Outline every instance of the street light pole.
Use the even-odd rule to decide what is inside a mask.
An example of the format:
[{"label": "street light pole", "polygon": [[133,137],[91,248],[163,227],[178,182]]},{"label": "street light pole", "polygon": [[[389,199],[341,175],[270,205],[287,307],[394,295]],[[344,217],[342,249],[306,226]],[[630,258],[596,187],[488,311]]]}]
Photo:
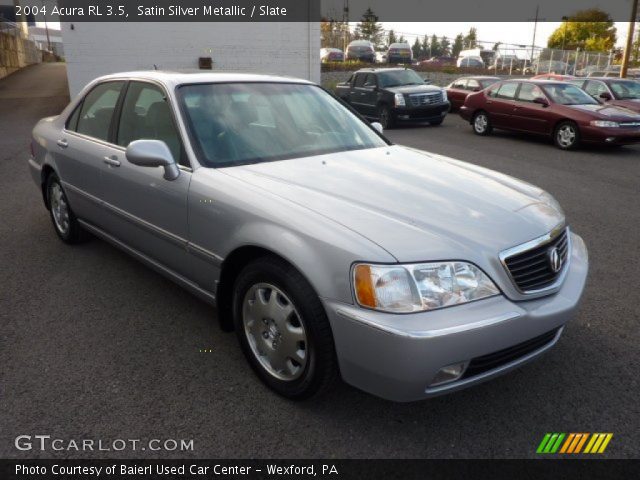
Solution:
[{"label": "street light pole", "polygon": [[624,79],[627,75],[629,61],[633,43],[634,30],[637,14],[638,0],[633,0],[629,25],[629,30],[627,36],[626,44],[621,68],[620,73],[620,77]]}]

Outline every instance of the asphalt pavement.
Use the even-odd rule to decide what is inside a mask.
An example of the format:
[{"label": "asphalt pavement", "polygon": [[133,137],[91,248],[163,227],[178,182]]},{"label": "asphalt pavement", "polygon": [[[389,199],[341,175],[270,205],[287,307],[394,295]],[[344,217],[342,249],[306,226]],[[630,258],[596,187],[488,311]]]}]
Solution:
[{"label": "asphalt pavement", "polygon": [[[73,248],[58,241],[38,191],[27,171],[30,131],[38,118],[59,113],[68,101],[64,64],[46,64],[28,68],[0,81],[0,271],[2,275],[0,309],[0,458],[55,457],[112,458],[269,458],[499,458],[532,457],[545,432],[613,432],[606,457],[638,457],[640,414],[638,371],[640,363],[640,146],[615,149],[593,148],[562,153],[545,140],[500,132],[478,138],[460,118],[451,114],[440,127],[410,126],[387,132],[392,141],[471,162],[513,175],[545,188],[562,203],[573,230],[584,237],[590,251],[591,272],[582,307],[556,347],[539,360],[501,378],[455,394],[410,404],[394,404],[341,384],[325,397],[296,404],[274,395],[256,379],[241,354],[235,336],[219,330],[214,309],[99,239]],[[73,439],[193,439],[193,451],[19,451],[13,443],[18,435],[47,435],[67,441]]]}]

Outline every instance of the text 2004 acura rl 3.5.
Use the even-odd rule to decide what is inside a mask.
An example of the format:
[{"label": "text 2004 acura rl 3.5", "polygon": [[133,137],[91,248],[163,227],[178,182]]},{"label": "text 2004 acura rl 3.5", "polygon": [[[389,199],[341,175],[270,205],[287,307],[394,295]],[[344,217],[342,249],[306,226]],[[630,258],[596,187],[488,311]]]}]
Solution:
[{"label": "text 2004 acura rl 3.5", "polygon": [[569,229],[559,204],[543,190],[502,174],[437,155],[393,145],[379,133],[380,125],[371,125],[318,86],[302,80],[235,74],[141,72],[105,76],[91,83],[59,116],[41,120],[34,129],[30,170],[42,194],[58,236],[67,243],[77,243],[89,232],[118,246],[206,300],[217,304],[223,327],[236,329],[242,348],[257,375],[278,394],[300,399],[325,390],[337,376],[363,390],[395,401],[413,401],[473,385],[506,372],[542,354],[556,343],[582,295],[589,266],[584,241]]}]

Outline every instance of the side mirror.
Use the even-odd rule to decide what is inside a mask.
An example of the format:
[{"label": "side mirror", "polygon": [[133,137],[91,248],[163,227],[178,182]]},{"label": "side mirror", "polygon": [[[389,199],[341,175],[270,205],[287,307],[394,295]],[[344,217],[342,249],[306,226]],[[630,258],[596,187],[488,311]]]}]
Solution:
[{"label": "side mirror", "polygon": [[142,167],[164,167],[164,178],[169,181],[177,179],[179,175],[179,169],[168,146],[163,141],[155,140],[143,140],[132,141],[126,149],[125,155],[128,161],[133,164]]},{"label": "side mirror", "polygon": [[611,94],[607,92],[601,92],[599,96],[600,99],[607,100],[607,101],[612,99]]},{"label": "side mirror", "polygon": [[383,126],[378,122],[372,122],[371,125],[378,133],[383,134]]},{"label": "side mirror", "polygon": [[547,106],[549,106],[549,103],[547,99],[542,97],[536,97],[533,99],[533,103],[539,104],[546,107]]},{"label": "side mirror", "polygon": [[424,78],[423,80],[425,84],[432,84],[432,80],[428,78]]}]

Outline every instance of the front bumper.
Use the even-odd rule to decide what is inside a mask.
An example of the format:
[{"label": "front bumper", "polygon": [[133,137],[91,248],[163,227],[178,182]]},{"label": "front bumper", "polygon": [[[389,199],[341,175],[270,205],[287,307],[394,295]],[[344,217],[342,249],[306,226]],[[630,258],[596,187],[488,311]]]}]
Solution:
[{"label": "front bumper", "polygon": [[[468,387],[507,372],[535,358],[553,346],[561,335],[563,326],[573,315],[578,306],[585,284],[588,270],[588,254],[583,240],[572,232],[572,249],[570,266],[563,285],[557,293],[532,300],[515,302],[501,296],[430,312],[398,315],[368,310],[349,304],[323,299],[331,323],[342,377],[349,384],[385,399],[402,402],[419,400]],[[534,350],[484,372],[434,387],[428,387],[440,369],[451,364],[468,361],[510,348],[554,331],[549,340]]]},{"label": "front bumper", "polygon": [[450,108],[450,103],[447,101],[431,105],[416,107],[407,106],[405,107],[396,107],[393,109],[393,113],[396,120],[402,122],[420,122],[437,120],[443,118],[448,112]]},{"label": "front bumper", "polygon": [[590,143],[606,144],[611,145],[624,145],[640,143],[640,128],[610,128],[586,126],[582,126],[580,129],[583,141]]}]

